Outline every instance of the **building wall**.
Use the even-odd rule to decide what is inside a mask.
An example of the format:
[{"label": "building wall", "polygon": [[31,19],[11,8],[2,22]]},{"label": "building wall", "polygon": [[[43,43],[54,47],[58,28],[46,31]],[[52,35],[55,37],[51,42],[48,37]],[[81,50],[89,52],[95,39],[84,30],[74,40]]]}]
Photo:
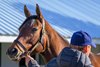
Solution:
[{"label": "building wall", "polygon": [[[8,48],[11,44],[12,43],[1,43],[1,51],[0,52],[1,56],[0,54],[1,58],[1,65],[0,63],[1,66],[0,67],[20,67],[18,66],[23,67],[23,66],[26,67],[23,65],[20,66],[19,63],[15,62],[10,60],[6,54],[6,52]],[[37,53],[35,57],[35,58],[38,62],[38,63],[42,65],[43,63],[44,65],[43,60],[42,58],[41,60],[41,55],[40,57]],[[22,63],[23,63],[23,62],[22,61]]]},{"label": "building wall", "polygon": [[11,61],[6,54],[6,51],[7,49],[10,45],[10,43],[2,43],[1,46],[1,67],[18,67],[18,63]]},{"label": "building wall", "polygon": [[[1,66],[0,67],[18,67],[20,65],[17,63],[10,60],[6,54],[6,51],[10,45],[10,43],[1,43],[1,49],[0,52],[1,54],[0,55],[1,56],[1,60],[0,61],[1,61]],[[97,48],[92,48],[92,52],[94,52],[94,53],[99,53],[100,52],[100,45],[97,45]],[[43,65],[42,64],[45,64],[43,63],[43,59],[41,59],[41,55],[40,58],[38,58],[38,60],[37,60],[39,62],[39,64]],[[38,57],[39,57],[39,56]],[[41,63],[42,62],[42,63]]]}]

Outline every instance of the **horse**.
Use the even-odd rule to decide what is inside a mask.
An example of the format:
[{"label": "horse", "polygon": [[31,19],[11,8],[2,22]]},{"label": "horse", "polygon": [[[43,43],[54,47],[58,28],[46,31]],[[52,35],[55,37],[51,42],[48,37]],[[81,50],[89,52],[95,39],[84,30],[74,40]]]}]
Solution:
[{"label": "horse", "polygon": [[89,56],[90,59],[94,67],[100,67],[100,55],[96,54],[95,54],[91,52]]},{"label": "horse", "polygon": [[51,26],[45,19],[42,14],[38,5],[36,5],[36,15],[31,15],[31,14],[25,4],[24,8],[24,12],[26,17],[26,19],[20,27],[19,29],[19,33],[18,37],[14,41],[10,47],[8,48],[7,53],[11,59],[11,60],[18,61],[22,58],[25,57],[26,54],[39,53],[40,53],[45,57],[47,62],[52,58],[58,56],[62,49],[70,44],[69,43],[67,40],[66,40],[54,30]]},{"label": "horse", "polygon": [[[19,29],[19,33],[18,37],[14,41],[10,47],[8,48],[7,53],[11,59],[11,60],[15,61],[19,61],[22,58],[26,56],[26,54],[39,53],[43,55],[46,59],[47,62],[54,57],[58,56],[62,49],[69,46],[69,42],[62,37],[59,33],[57,33],[45,19],[42,14],[38,5],[37,3],[36,6],[36,15],[31,15],[31,14],[25,4],[24,8],[24,12],[26,17],[27,17],[26,19],[20,27]],[[97,55],[93,53],[92,52],[89,56],[91,61],[93,62],[91,63],[95,66],[93,67],[100,67],[100,63],[99,65],[100,59],[100,55]]]}]

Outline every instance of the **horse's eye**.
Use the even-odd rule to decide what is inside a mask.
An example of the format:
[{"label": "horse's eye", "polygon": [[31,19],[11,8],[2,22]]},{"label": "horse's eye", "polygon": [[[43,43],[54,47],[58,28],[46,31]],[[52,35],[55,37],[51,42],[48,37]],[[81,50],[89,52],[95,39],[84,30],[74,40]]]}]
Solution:
[{"label": "horse's eye", "polygon": [[33,28],[32,31],[33,32],[37,31],[37,28]]}]

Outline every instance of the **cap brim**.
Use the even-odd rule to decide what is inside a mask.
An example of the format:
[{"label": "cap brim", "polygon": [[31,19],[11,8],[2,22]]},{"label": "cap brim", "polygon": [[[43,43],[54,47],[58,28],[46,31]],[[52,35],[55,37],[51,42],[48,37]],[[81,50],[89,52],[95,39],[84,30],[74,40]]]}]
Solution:
[{"label": "cap brim", "polygon": [[96,44],[93,42],[91,43],[87,43],[81,44],[83,45],[81,46],[90,45],[95,48],[96,48]]},{"label": "cap brim", "polygon": [[95,48],[96,48],[96,45],[93,41],[91,45],[91,46]]}]

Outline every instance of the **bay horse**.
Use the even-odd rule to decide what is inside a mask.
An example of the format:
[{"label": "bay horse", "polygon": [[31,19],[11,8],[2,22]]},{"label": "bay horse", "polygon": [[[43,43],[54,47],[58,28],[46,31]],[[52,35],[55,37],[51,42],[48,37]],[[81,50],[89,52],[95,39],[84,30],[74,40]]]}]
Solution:
[{"label": "bay horse", "polygon": [[25,4],[24,8],[24,12],[26,17],[26,19],[20,27],[19,29],[19,33],[18,37],[14,41],[10,47],[8,48],[7,53],[11,59],[12,60],[16,60],[14,61],[20,60],[23,56],[24,58],[25,54],[30,53],[30,54],[35,53],[40,53],[45,57],[47,62],[52,58],[59,55],[59,54],[63,48],[69,45],[68,41],[63,38],[57,33],[45,19],[42,14],[38,5],[36,5],[36,15],[31,15],[31,14]]},{"label": "bay horse", "polygon": [[[68,41],[67,41],[55,31],[45,19],[42,14],[38,5],[36,3],[36,15],[31,15],[31,14],[27,8],[28,7],[24,6],[24,12],[26,17],[27,17],[26,19],[21,26],[20,25],[19,32],[20,32],[18,36],[14,41],[10,47],[8,48],[7,53],[11,59],[12,60],[17,61],[24,57],[25,57],[26,54],[39,53],[40,53],[45,57],[47,62],[54,57],[58,56],[61,51],[64,47],[68,47],[69,45]],[[91,53],[89,57],[90,57],[90,61],[91,60],[93,65],[95,66],[93,67],[100,67],[100,63],[99,65],[100,59],[100,55],[98,55]]]}]

